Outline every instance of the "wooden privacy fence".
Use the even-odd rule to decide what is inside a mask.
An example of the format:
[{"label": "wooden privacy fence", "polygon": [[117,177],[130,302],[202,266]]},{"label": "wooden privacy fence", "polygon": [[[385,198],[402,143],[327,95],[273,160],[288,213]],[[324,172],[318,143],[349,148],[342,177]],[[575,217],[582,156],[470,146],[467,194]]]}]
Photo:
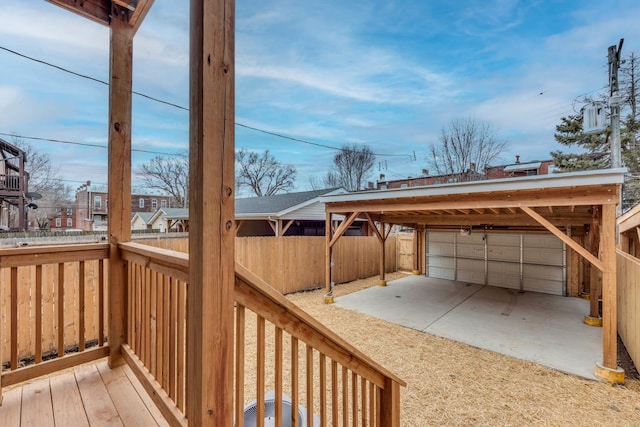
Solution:
[{"label": "wooden privacy fence", "polygon": [[[105,290],[108,250],[108,244],[91,244],[50,247],[35,247],[0,250],[0,346],[0,361],[5,364],[1,384],[5,386],[104,356],[109,353],[105,343],[105,310],[106,305]],[[33,363],[23,368],[24,362]]]},{"label": "wooden privacy fence", "polygon": [[617,251],[617,312],[618,332],[630,356],[636,366],[640,366],[640,283],[638,280],[640,277],[640,260],[628,254],[621,251]]},{"label": "wooden privacy fence", "polygon": [[[236,261],[244,266],[283,294],[322,287],[325,279],[325,237],[317,236],[291,236],[287,237],[236,237]],[[333,277],[336,283],[342,283],[379,274],[379,258],[380,244],[375,236],[347,236],[338,240],[333,253],[334,261]],[[188,239],[161,239],[157,240],[140,241],[144,244],[182,252],[188,252]],[[395,235],[387,238],[385,258],[386,272],[397,271],[396,244]]]}]

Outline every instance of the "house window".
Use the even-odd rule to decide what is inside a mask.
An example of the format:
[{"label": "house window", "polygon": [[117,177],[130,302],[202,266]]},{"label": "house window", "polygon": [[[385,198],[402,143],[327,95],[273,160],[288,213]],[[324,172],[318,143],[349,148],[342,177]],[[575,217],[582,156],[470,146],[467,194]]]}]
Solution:
[{"label": "house window", "polygon": [[60,217],[59,217],[55,219],[55,224],[57,228],[61,227],[62,222]]},{"label": "house window", "polygon": [[73,209],[71,208],[67,208],[67,216],[71,216],[72,214]]},{"label": "house window", "polygon": [[402,183],[400,188],[406,188],[409,186],[405,183]]},{"label": "house window", "polygon": [[72,218],[67,218],[66,222],[66,226],[68,227],[72,227],[73,226],[73,222]]},{"label": "house window", "polygon": [[537,169],[533,169],[529,170],[526,170],[526,175],[529,176],[533,176],[538,175],[538,173]]},{"label": "house window", "polygon": [[165,200],[161,200],[161,208],[166,208],[167,206],[167,201]]},{"label": "house window", "polygon": [[141,198],[139,200],[139,208],[144,208],[145,205],[144,200],[145,199]]},{"label": "house window", "polygon": [[157,199],[152,199],[151,202],[151,206],[153,210],[157,209]]},{"label": "house window", "polygon": [[102,200],[101,196],[94,196],[94,209],[101,209],[102,205]]}]

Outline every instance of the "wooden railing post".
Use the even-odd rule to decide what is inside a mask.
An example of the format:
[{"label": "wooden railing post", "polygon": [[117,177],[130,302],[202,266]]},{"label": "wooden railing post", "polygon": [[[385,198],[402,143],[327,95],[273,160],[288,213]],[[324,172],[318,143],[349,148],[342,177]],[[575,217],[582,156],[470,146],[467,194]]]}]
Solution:
[{"label": "wooden railing post", "polygon": [[133,30],[129,25],[125,17],[114,14],[111,24],[110,59],[109,116],[108,181],[108,230],[110,247],[109,254],[109,322],[108,341],[110,349],[108,366],[113,367],[123,363],[120,348],[126,341],[126,264],[122,259],[117,244],[131,240],[130,222],[131,202],[131,109]]},{"label": "wooden railing post", "polygon": [[234,49],[235,0],[191,0],[190,64],[190,146],[189,221],[191,233],[189,239],[189,281],[187,291],[187,345],[186,412],[189,426],[233,426],[234,302],[234,256],[235,232],[234,209]]},{"label": "wooden railing post", "polygon": [[381,427],[400,427],[400,384],[390,378],[385,378],[385,384],[384,389],[380,389],[380,404],[378,416],[379,418]]}]

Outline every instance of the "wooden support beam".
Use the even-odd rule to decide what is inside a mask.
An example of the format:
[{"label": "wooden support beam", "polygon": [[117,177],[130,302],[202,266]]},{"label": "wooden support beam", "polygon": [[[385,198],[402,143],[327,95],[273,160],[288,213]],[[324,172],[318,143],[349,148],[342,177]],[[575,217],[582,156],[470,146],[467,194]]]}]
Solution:
[{"label": "wooden support beam", "polygon": [[345,217],[342,222],[336,231],[330,242],[330,246],[332,247],[342,235],[346,232],[348,228],[353,222],[359,214],[359,212],[354,212],[349,215]]},{"label": "wooden support beam", "polygon": [[153,4],[154,0],[138,0],[136,5],[131,14],[129,18],[129,23],[133,29],[135,33],[139,28],[148,12]]},{"label": "wooden support beam", "polygon": [[521,207],[522,210],[543,226],[549,231],[590,262],[595,267],[602,271],[604,268],[602,261],[595,257],[584,248],[578,244],[539,214],[529,207]]},{"label": "wooden support beam", "polygon": [[378,239],[379,241],[383,241],[383,237],[380,232],[377,226],[368,212],[365,215],[371,228]]},{"label": "wooden support beam", "polygon": [[99,1],[101,2],[91,1],[65,0],[47,0],[47,1],[70,11],[106,26],[110,26],[111,4],[107,1]]},{"label": "wooden support beam", "polygon": [[278,237],[278,232],[277,228],[276,223],[275,223],[271,220],[268,219],[267,222],[270,227],[274,233],[274,236]]},{"label": "wooden support beam", "polygon": [[[590,236],[590,252],[594,257],[599,257],[600,251],[601,229],[601,211],[600,206],[593,206],[592,211],[592,218],[589,236]],[[589,290],[590,298],[590,316],[593,318],[600,318],[599,307],[599,300],[601,291],[601,287],[600,283],[601,279],[601,272],[591,267],[590,272],[590,286]]]},{"label": "wooden support beam", "polygon": [[233,426],[234,283],[235,279],[234,249],[235,237],[234,206],[234,74],[235,0],[192,0],[190,20],[190,144],[189,217],[192,231],[189,239],[190,267],[190,279],[187,294],[187,391],[187,417],[189,425],[198,426],[210,425],[221,426]]},{"label": "wooden support beam", "polygon": [[603,302],[603,328],[602,332],[603,340],[603,365],[607,368],[616,370],[618,368],[617,363],[617,274],[615,238],[616,228],[616,205],[609,204],[602,206],[601,235],[601,242],[602,260],[605,268],[602,273],[603,278],[602,282],[603,288],[602,292]]},{"label": "wooden support beam", "polygon": [[281,235],[284,236],[287,231],[291,226],[294,222],[294,220],[290,220],[285,224],[284,224],[282,228]]},{"label": "wooden support beam", "polygon": [[331,290],[332,272],[332,248],[331,241],[334,233],[332,215],[330,212],[326,212],[325,233],[325,289],[328,294]]},{"label": "wooden support beam", "polygon": [[126,341],[126,295],[127,273],[126,265],[117,244],[131,241],[130,219],[131,209],[131,165],[132,91],[133,33],[125,20],[114,18],[111,23],[110,61],[108,174],[108,192],[109,208],[108,215],[109,255],[109,283],[108,287],[109,315],[109,329],[108,336],[110,351],[108,365],[112,368],[123,363],[121,347]]},{"label": "wooden support beam", "polygon": [[381,228],[380,233],[382,237],[379,239],[380,245],[380,258],[379,262],[380,266],[380,284],[386,285],[385,275],[386,271],[386,239],[389,235],[385,233],[385,227],[386,227],[385,223],[380,223]]}]

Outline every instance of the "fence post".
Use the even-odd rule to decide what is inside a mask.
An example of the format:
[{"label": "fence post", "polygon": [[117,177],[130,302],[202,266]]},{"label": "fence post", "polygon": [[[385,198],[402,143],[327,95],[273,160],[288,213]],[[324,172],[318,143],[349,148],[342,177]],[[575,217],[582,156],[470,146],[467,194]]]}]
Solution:
[{"label": "fence post", "polygon": [[380,396],[380,404],[378,416],[381,427],[400,427],[400,385],[392,379],[387,377],[385,379],[384,388],[379,390]]}]

